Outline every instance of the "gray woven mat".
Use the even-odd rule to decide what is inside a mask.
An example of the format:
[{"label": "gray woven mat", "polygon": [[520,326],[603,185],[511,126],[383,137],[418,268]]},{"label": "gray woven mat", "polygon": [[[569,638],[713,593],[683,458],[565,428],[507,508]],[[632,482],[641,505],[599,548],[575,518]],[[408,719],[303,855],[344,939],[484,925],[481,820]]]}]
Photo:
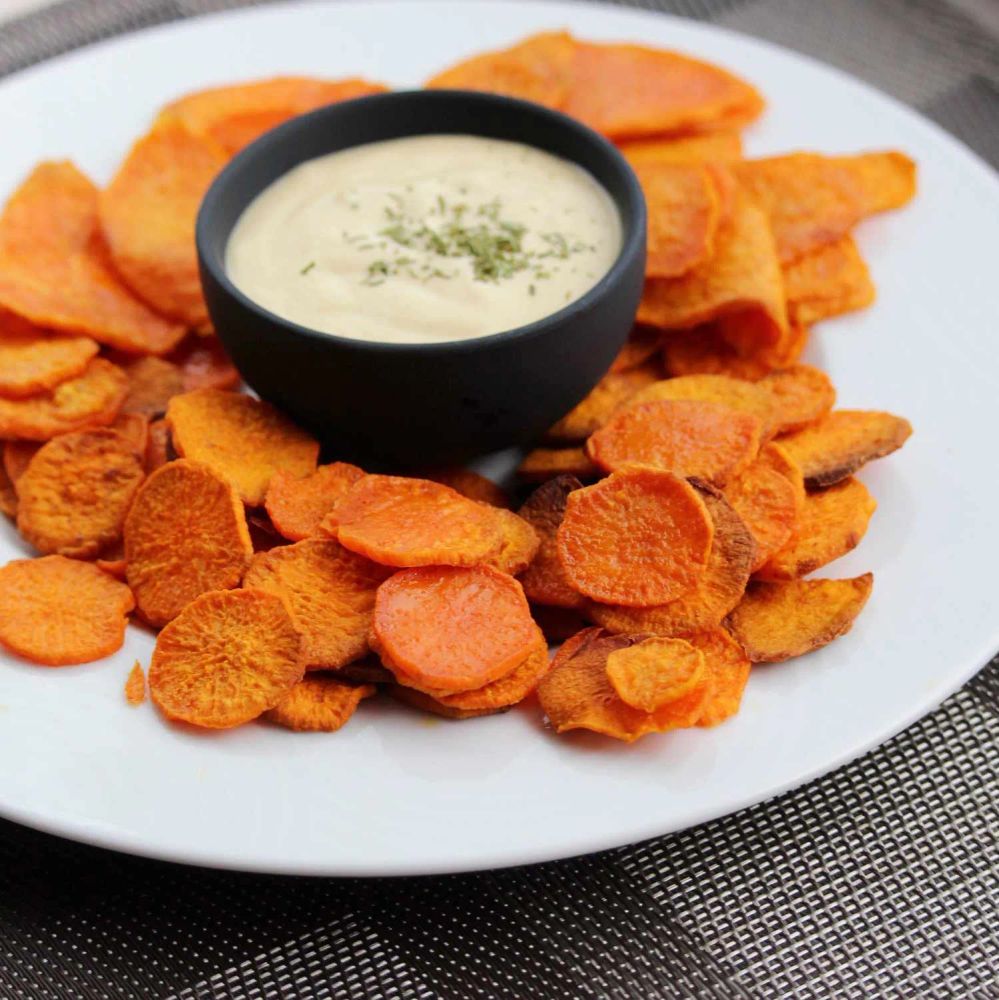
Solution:
[{"label": "gray woven mat", "polygon": [[[72,844],[0,821],[0,997],[20,1000],[94,998],[385,998],[389,1000],[468,998],[799,998],[805,1000],[891,998],[999,998],[999,660],[936,712],[868,756],[794,793],[689,832],[582,859],[490,874],[390,881],[289,879],[203,871],[131,858]],[[980,26],[943,0],[647,0],[639,5],[716,21],[805,51],[865,78],[923,111],[999,166],[999,43]],[[0,28],[0,75],[99,38],[233,4],[223,0],[72,0]]]}]

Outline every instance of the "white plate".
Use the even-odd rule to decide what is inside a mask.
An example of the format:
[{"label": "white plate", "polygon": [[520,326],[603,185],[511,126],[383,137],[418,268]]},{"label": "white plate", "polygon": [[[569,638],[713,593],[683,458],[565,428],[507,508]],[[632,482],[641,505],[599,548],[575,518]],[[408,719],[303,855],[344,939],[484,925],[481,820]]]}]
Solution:
[{"label": "white plate", "polygon": [[[904,451],[862,473],[880,503],[868,537],[828,575],[876,572],[870,605],[849,636],[801,660],[754,670],[739,717],[714,730],[673,733],[625,746],[594,737],[554,738],[531,710],[460,724],[430,720],[392,705],[368,704],[338,736],[297,735],[255,724],[227,733],[196,735],[165,725],[150,706],[127,708],[121,688],[134,659],[148,663],[153,637],[131,628],[125,648],[107,662],[60,670],[5,659],[0,668],[0,815],[98,845],[192,863],[286,873],[356,875],[446,872],[536,862],[632,842],[730,813],[822,774],[888,738],[938,704],[999,649],[999,605],[994,575],[999,559],[999,466],[994,457],[999,418],[999,359],[993,342],[997,310],[994,229],[999,213],[999,185],[990,170],[941,130],[861,83],[795,54],[709,26],[601,6],[397,2],[290,5],[231,13],[141,32],[53,60],[0,84],[0,192],[7,192],[40,157],[70,157],[102,181],[161,104],[187,89],[273,73],[362,74],[405,87],[460,57],[543,28],[569,27],[583,37],[672,46],[717,62],[759,84],[772,106],[747,139],[752,154],[802,149],[839,152],[898,146],[919,159],[921,194],[909,209],[866,223],[857,234],[880,291],[875,308],[820,326],[808,358],[832,373],[843,406],[881,408],[909,416],[916,432]],[[24,548],[7,522],[0,526],[0,560],[22,555]]]}]

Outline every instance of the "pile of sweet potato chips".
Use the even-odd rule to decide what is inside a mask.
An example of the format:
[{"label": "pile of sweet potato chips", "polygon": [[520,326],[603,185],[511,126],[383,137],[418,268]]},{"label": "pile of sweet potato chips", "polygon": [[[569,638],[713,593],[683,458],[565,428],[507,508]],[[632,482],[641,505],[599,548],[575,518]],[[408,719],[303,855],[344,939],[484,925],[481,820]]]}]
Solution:
[{"label": "pile of sweet potato chips", "polygon": [[[0,507],[41,558],[14,560],[0,570],[0,645],[33,663],[61,665],[99,660],[121,648],[130,614],[160,632],[148,671],[148,692],[166,718],[214,729],[261,719],[292,729],[334,731],[378,690],[425,711],[460,719],[504,711],[534,695],[556,732],[582,728],[625,740],[680,727],[713,726],[737,712],[752,664],[802,656],[848,631],[870,595],[873,578],[817,579],[807,577],[859,544],[876,504],[854,472],[903,445],[909,423],[886,412],[835,409],[835,388],[821,371],[797,362],[815,322],[871,304],[875,289],[851,232],[867,216],[903,205],[914,194],[914,163],[895,151],[743,159],[740,130],[761,114],[764,100],[750,84],[715,66],[664,50],[587,43],[553,32],[465,61],[430,80],[428,86],[490,90],[531,99],[579,118],[618,144],[637,172],[650,207],[647,282],[634,333],[603,380],[525,457],[518,474],[529,492],[518,507],[502,488],[466,469],[434,469],[415,476],[374,474],[342,461],[319,462],[319,444],[271,406],[239,392],[239,378],[212,332],[199,285],[192,229],[200,199],[216,173],[244,145],[287,118],[331,102],[386,89],[364,80],[273,79],[194,93],[166,106],[102,191],[69,162],[43,162],[10,197],[0,218]],[[144,701],[147,681],[138,663],[124,685],[129,704]],[[548,642],[563,643],[550,662]]]}]

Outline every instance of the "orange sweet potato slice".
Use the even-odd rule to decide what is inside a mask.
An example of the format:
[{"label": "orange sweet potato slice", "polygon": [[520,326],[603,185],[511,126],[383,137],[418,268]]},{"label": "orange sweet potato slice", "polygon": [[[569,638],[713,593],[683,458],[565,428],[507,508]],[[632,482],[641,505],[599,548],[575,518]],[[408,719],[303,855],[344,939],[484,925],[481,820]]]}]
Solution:
[{"label": "orange sweet potato slice", "polygon": [[784,546],[772,553],[757,574],[758,578],[768,580],[790,580],[804,576],[851,551],[862,539],[876,507],[876,501],[860,481],[851,477],[823,490],[808,494],[794,528],[793,534]]},{"label": "orange sweet potato slice", "polygon": [[728,628],[752,662],[777,662],[808,653],[825,645],[849,631],[868,599],[873,585],[873,575],[868,573],[852,579],[797,580],[781,582],[752,582],[742,602],[727,618]]},{"label": "orange sweet potato slice", "polygon": [[279,597],[254,589],[206,592],[189,604],[159,633],[148,675],[151,698],[166,718],[206,728],[225,729],[246,723],[277,705],[303,677],[302,643],[287,607]]},{"label": "orange sweet potato slice", "polygon": [[845,236],[837,241],[816,249],[785,265],[783,269],[789,316],[793,323],[812,325],[820,320],[867,307],[875,300],[876,292],[867,267],[852,237]]},{"label": "orange sweet potato slice", "polygon": [[0,437],[17,440],[44,441],[61,434],[92,427],[105,426],[111,423],[117,415],[127,391],[127,379],[121,369],[102,358],[98,357],[91,360],[79,376],[68,379],[50,390],[22,399],[0,399]]},{"label": "orange sweet potato slice", "polygon": [[721,209],[720,199],[709,172],[699,165],[678,163],[646,163],[635,168],[645,196],[648,213],[646,276],[650,278],[673,278],[683,275],[712,255]]},{"label": "orange sweet potato slice", "polygon": [[736,130],[722,130],[686,136],[664,136],[638,140],[626,140],[619,144],[620,150],[633,166],[637,168],[650,164],[671,163],[702,163],[707,164],[724,163],[742,158],[742,142],[740,133]]},{"label": "orange sweet potato slice", "polygon": [[3,466],[10,481],[16,487],[17,482],[26,470],[31,460],[42,445],[42,442],[20,440],[4,441],[3,450]]},{"label": "orange sweet potato slice", "polygon": [[756,571],[787,543],[795,529],[799,511],[798,495],[794,484],[787,476],[774,467],[770,457],[761,457],[728,482],[724,489],[725,497],[749,529],[756,544],[756,555],[751,568]]},{"label": "orange sweet potato slice", "polygon": [[195,221],[200,204],[212,180],[227,162],[227,152],[210,139],[187,129],[178,119],[162,119],[134,145],[100,200],[100,223],[116,270],[135,293],[159,312],[192,327],[209,320],[202,295],[194,239]]},{"label": "orange sweet potato slice", "polygon": [[322,523],[321,531],[336,537],[347,548],[377,562],[396,567],[441,565],[470,566],[482,563],[498,552],[503,541],[502,526],[497,510],[468,499],[450,488],[430,481],[396,476],[368,475],[355,484]]},{"label": "orange sweet potato slice", "polygon": [[691,590],[673,600],[657,606],[638,608],[594,602],[587,603],[584,615],[610,632],[618,634],[644,633],[670,637],[683,636],[717,627],[742,598],[755,560],[755,542],[747,526],[724,497],[716,491],[700,488],[699,492],[712,520],[713,537],[705,571]]},{"label": "orange sweet potato slice", "polygon": [[81,375],[98,350],[98,344],[88,337],[52,336],[40,331],[22,335],[13,335],[0,330],[0,397],[19,399],[50,390],[66,380]]},{"label": "orange sweet potato slice", "polygon": [[576,42],[573,56],[570,88],[563,110],[612,139],[626,139],[700,130],[710,126],[742,124],[755,119],[763,110],[763,99],[751,85],[718,67],[674,52],[626,44],[590,44]]},{"label": "orange sweet potato slice", "polygon": [[546,432],[546,440],[555,443],[575,443],[580,442],[597,430],[637,392],[644,387],[656,381],[657,375],[650,367],[644,366],[623,372],[609,373],[602,378],[586,397]]},{"label": "orange sweet potato slice", "polygon": [[770,442],[760,450],[757,461],[763,463],[784,477],[792,485],[795,501],[795,511],[799,514],[805,502],[806,492],[803,475],[801,469],[780,444],[775,442]]},{"label": "orange sweet potato slice", "polygon": [[11,518],[16,517],[18,502],[18,498],[16,490],[10,478],[2,464],[0,464],[0,512]]},{"label": "orange sweet potato slice", "polygon": [[533,560],[520,576],[520,581],[529,600],[536,603],[570,609],[582,607],[583,596],[571,586],[558,556],[557,533],[565,513],[567,498],[574,491],[582,488],[582,483],[570,475],[560,475],[534,490],[519,511],[519,516],[533,527],[540,540],[539,548]]},{"label": "orange sweet potato slice", "polygon": [[806,327],[792,326],[789,339],[778,352],[761,349],[756,345],[734,344],[726,340],[718,324],[710,324],[688,331],[672,331],[664,335],[663,348],[664,367],[669,375],[719,374],[756,382],[773,371],[792,365],[799,359],[807,343],[808,331]]},{"label": "orange sweet potato slice", "polygon": [[146,450],[144,454],[144,463],[148,475],[171,460],[172,445],[170,439],[169,425],[163,419],[150,422],[148,429]]},{"label": "orange sweet potato slice", "polygon": [[36,663],[58,666],[94,661],[114,653],[123,643],[128,614],[135,605],[129,588],[91,564],[55,555],[32,560],[15,560],[0,569],[0,644],[12,652]]},{"label": "orange sweet potato slice", "polygon": [[345,683],[333,676],[320,674],[313,674],[305,677],[284,694],[275,706],[261,714],[263,720],[294,731],[334,732],[342,728],[355,712],[361,701],[374,695],[377,689],[371,684],[354,685]]},{"label": "orange sweet potato slice", "polygon": [[704,655],[694,646],[683,639],[652,636],[630,646],[613,651],[607,658],[605,669],[612,688],[620,699],[631,707],[649,713],[688,694],[702,683],[706,670]]},{"label": "orange sweet potato slice", "polygon": [[661,605],[692,589],[705,572],[713,534],[712,520],[703,499],[688,482],[668,472],[650,469],[633,469],[615,474],[593,486],[569,493],[565,514],[557,533],[557,551],[571,587],[594,600],[636,607]]},{"label": "orange sweet potato slice", "polygon": [[269,482],[265,498],[265,508],[274,526],[283,537],[292,541],[299,541],[318,534],[320,523],[353,486],[365,475],[363,470],[349,463],[337,462],[318,467],[315,472],[300,479],[285,470],[278,470]]},{"label": "orange sweet potato slice", "polygon": [[781,439],[781,446],[800,467],[808,488],[822,488],[841,481],[851,475],[869,461],[884,457],[901,447],[912,433],[911,424],[903,418],[879,411],[834,410],[818,422]]},{"label": "orange sweet potato slice", "polygon": [[128,675],[124,688],[124,692],[127,703],[132,706],[142,705],[146,698],[146,684],[144,670],[137,659]]},{"label": "orange sweet potato slice", "polygon": [[423,473],[422,477],[449,487],[467,498],[500,508],[510,508],[511,504],[509,497],[504,489],[486,477],[470,469],[457,466],[432,469]]},{"label": "orange sweet potato slice", "polygon": [[181,456],[206,464],[234,484],[245,503],[255,507],[263,504],[269,482],[277,471],[284,470],[300,478],[315,472],[319,448],[317,441],[269,404],[245,395],[213,389],[199,389],[171,398],[167,411],[174,447]]},{"label": "orange sweet potato slice", "polygon": [[636,326],[611,365],[610,373],[621,373],[644,367],[652,374],[657,374],[658,363],[651,363],[661,349],[662,332],[653,328]]},{"label": "orange sweet potato slice", "polygon": [[825,156],[813,153],[796,153],[735,164],[733,168],[739,180],[770,216],[781,262],[786,264],[846,236],[860,220],[872,214],[900,207],[912,198],[915,192],[915,163],[901,152],[867,152],[853,156]]},{"label": "orange sweet potato slice", "polygon": [[18,528],[25,540],[40,552],[82,558],[95,556],[120,540],[125,517],[145,476],[139,450],[124,436],[113,430],[100,429],[62,435],[46,444],[39,450],[18,482]]},{"label": "orange sweet potato slice", "polygon": [[170,361],[155,356],[144,356],[131,361],[123,361],[122,366],[128,378],[128,391],[122,406],[122,412],[143,414],[151,418],[162,416],[166,411],[169,400],[185,391],[184,378],[181,369]]},{"label": "orange sweet potato slice", "polygon": [[510,575],[517,575],[529,567],[539,551],[541,540],[531,523],[511,511],[496,508],[495,514],[501,534],[500,549],[483,563]]},{"label": "orange sweet potato slice", "polygon": [[108,346],[138,352],[163,354],[183,336],[183,327],[154,313],[119,280],[109,261],[98,226],[98,192],[94,185],[70,162],[52,162],[40,164],[9,200],[0,218],[0,305],[37,325],[79,335],[84,334]]},{"label": "orange sweet potato slice", "polygon": [[627,407],[587,440],[587,453],[598,466],[609,472],[620,471],[629,466],[636,465],[667,471],[684,478],[693,476],[721,486],[752,462],[760,447],[762,424],[758,417],[717,403],[694,400],[668,400],[664,399]]},{"label": "orange sweet potato slice", "polygon": [[408,686],[430,690],[435,696],[477,689],[497,680],[522,663],[538,645],[538,633],[519,582],[487,566],[463,567],[435,566],[404,570],[390,577],[377,591],[372,636],[385,664]]},{"label": "orange sweet potato slice", "polygon": [[161,626],[175,618],[186,605],[205,592],[238,587],[253,553],[243,506],[234,488],[210,468],[182,459],[163,466],[152,473],[140,489],[126,517],[123,534],[128,583],[134,593],[139,613],[150,625]]},{"label": "orange sweet potato slice", "polygon": [[710,694],[701,711],[696,724],[701,727],[712,727],[735,715],[740,708],[742,697],[751,669],[751,662],[740,645],[722,627],[690,635],[687,640],[703,654],[706,667],[711,677]]},{"label": "orange sweet potato slice", "polygon": [[369,652],[368,640],[377,588],[386,578],[389,571],[345,549],[337,541],[310,539],[256,554],[244,576],[243,586],[273,593],[285,600],[303,640],[303,654],[307,670],[336,669],[362,657]]},{"label": "orange sweet potato slice", "polygon": [[538,482],[543,483],[555,477],[566,475],[583,480],[592,480],[598,478],[602,473],[589,457],[583,447],[574,446],[565,448],[536,448],[526,454],[517,469],[518,477],[528,482]]},{"label": "orange sweet potato slice", "polygon": [[786,434],[803,428],[821,419],[833,408],[836,398],[835,389],[828,375],[813,366],[798,364],[770,374],[758,382],[760,388],[769,398],[772,410],[775,433]]},{"label": "orange sweet potato slice", "polygon": [[534,35],[505,50],[478,54],[443,71],[427,81],[427,88],[486,91],[516,97],[553,108],[562,108],[568,96],[575,42],[567,33],[552,32]]},{"label": "orange sweet potato slice", "polygon": [[306,77],[285,76],[211,88],[186,95],[168,104],[161,114],[161,119],[178,118],[188,130],[206,136],[229,154],[235,154],[265,132],[293,117],[338,102],[385,91],[385,86],[360,79],[326,80]]},{"label": "orange sweet potato slice", "polygon": [[184,340],[168,355],[168,359],[181,369],[185,391],[200,389],[237,389],[241,383],[241,376],[229,358],[217,336],[195,333]]}]

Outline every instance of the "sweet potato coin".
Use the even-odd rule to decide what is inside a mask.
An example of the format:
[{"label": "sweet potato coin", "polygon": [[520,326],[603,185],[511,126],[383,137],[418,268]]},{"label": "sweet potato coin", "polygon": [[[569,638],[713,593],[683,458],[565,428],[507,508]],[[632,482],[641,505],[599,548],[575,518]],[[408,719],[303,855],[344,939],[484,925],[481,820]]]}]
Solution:
[{"label": "sweet potato coin", "polygon": [[156,314],[122,283],[114,271],[98,229],[98,189],[70,162],[48,162],[40,164],[10,198],[0,218],[0,306],[40,326],[79,335],[84,334],[108,346],[136,352],[161,353],[170,349],[183,335],[183,327]]},{"label": "sweet potato coin", "polygon": [[831,412],[820,421],[781,439],[781,446],[800,467],[807,486],[812,489],[826,487],[847,478],[868,462],[890,454],[902,446],[912,433],[911,424],[904,418],[878,411],[838,410]]},{"label": "sweet potato coin", "polygon": [[435,696],[477,689],[499,679],[523,662],[537,646],[538,632],[520,584],[511,577],[486,566],[468,568],[435,566],[404,570],[391,577],[377,590],[373,628],[376,647],[388,665],[406,685],[431,690]]},{"label": "sweet potato coin", "polygon": [[488,478],[470,469],[458,466],[432,469],[422,473],[422,477],[449,487],[466,497],[499,508],[510,508],[511,504],[510,499],[503,488]]},{"label": "sweet potato coin", "polygon": [[682,639],[653,636],[609,654],[606,663],[606,673],[611,685],[618,697],[631,707],[646,712],[652,712],[669,702],[685,696],[702,682],[706,669],[704,656],[694,645]]},{"label": "sweet potato coin", "polygon": [[89,662],[113,654],[123,644],[127,617],[134,605],[130,588],[88,563],[54,555],[32,560],[15,560],[0,569],[0,643],[10,651],[36,663],[57,666]]},{"label": "sweet potato coin", "polygon": [[82,558],[95,556],[120,540],[125,517],[145,476],[140,450],[121,434],[108,428],[62,435],[45,444],[32,459],[18,483],[18,529],[27,542],[40,552]]},{"label": "sweet potato coin", "polygon": [[19,399],[52,389],[66,380],[81,375],[98,350],[97,342],[87,337],[60,337],[39,332],[14,337],[0,330],[0,397]]},{"label": "sweet potato coin", "polygon": [[162,358],[145,356],[122,365],[128,379],[128,391],[122,406],[123,412],[143,414],[151,418],[162,416],[166,411],[169,400],[185,391],[183,372],[178,366]]},{"label": "sweet potato coin", "polygon": [[212,180],[227,162],[227,152],[206,136],[190,131],[178,120],[163,117],[132,148],[100,199],[100,224],[116,269],[134,292],[162,314],[192,327],[207,321],[208,315],[201,291],[194,237],[195,221],[200,204]]},{"label": "sweet potato coin", "polygon": [[134,593],[139,613],[150,624],[159,627],[174,619],[186,605],[207,591],[237,588],[253,553],[243,506],[233,486],[207,466],[181,459],[163,466],[150,475],[136,496],[124,523],[124,544],[128,582]]},{"label": "sweet potato coin", "polygon": [[544,482],[558,476],[567,475],[583,480],[592,480],[598,478],[602,473],[589,457],[582,446],[575,446],[563,448],[536,448],[525,455],[517,469],[517,474],[519,478],[528,482]]},{"label": "sweet potato coin", "polygon": [[740,707],[743,693],[750,674],[751,662],[740,645],[721,627],[688,636],[688,641],[703,654],[706,667],[711,677],[711,692],[696,723],[701,727],[712,727],[735,715]]},{"label": "sweet potato coin", "polygon": [[772,421],[776,434],[786,434],[801,429],[821,419],[833,408],[836,398],[835,389],[827,374],[812,366],[797,364],[783,370],[771,373],[759,381],[759,387],[768,397],[772,412]]},{"label": "sweet potato coin", "polygon": [[303,640],[303,656],[307,670],[336,669],[362,657],[369,652],[368,640],[377,588],[387,577],[389,571],[345,549],[337,541],[310,539],[256,554],[244,576],[243,585],[275,594],[285,600]]},{"label": "sweet potato coin", "polygon": [[354,713],[361,701],[376,694],[376,688],[371,684],[354,685],[345,683],[332,676],[323,674],[313,674],[303,678],[284,694],[275,706],[261,714],[263,720],[294,731],[334,732],[343,727]]},{"label": "sweet potato coin", "polygon": [[321,530],[336,537],[347,548],[377,562],[396,567],[441,565],[468,566],[482,563],[498,552],[503,542],[502,524],[497,510],[468,499],[450,488],[430,481],[396,476],[368,475],[358,481],[323,522]]},{"label": "sweet potato coin", "polygon": [[866,532],[868,523],[876,508],[876,502],[861,482],[851,477],[823,490],[808,494],[788,542],[778,550],[771,553],[767,561],[758,570],[757,577],[767,580],[789,580],[804,576],[842,556],[856,547]]},{"label": "sweet potato coin", "polygon": [[769,395],[753,382],[724,375],[704,374],[674,377],[656,382],[634,394],[627,406],[658,400],[691,400],[717,403],[735,410],[752,414],[760,419],[765,437],[769,435],[771,428],[772,404]]},{"label": "sweet potato coin", "polygon": [[146,698],[146,685],[144,672],[140,663],[136,660],[128,675],[124,688],[125,697],[128,704],[134,706],[142,704]]},{"label": "sweet potato coin", "polygon": [[504,509],[496,509],[495,513],[501,533],[500,549],[483,563],[510,575],[517,575],[529,567],[539,551],[541,540],[531,523],[512,512]]},{"label": "sweet potato coin", "polygon": [[671,472],[680,477],[697,477],[721,486],[752,462],[760,447],[762,424],[758,417],[717,403],[694,400],[658,400],[627,407],[587,440],[587,453],[598,466],[609,472],[620,471],[630,466],[641,466]]},{"label": "sweet potato coin", "polygon": [[539,548],[533,560],[520,576],[520,581],[529,600],[536,603],[571,609],[581,607],[584,600],[581,594],[573,588],[569,581],[558,555],[557,532],[565,513],[567,498],[575,490],[582,489],[582,483],[572,476],[562,475],[547,482],[532,492],[518,512],[520,517],[533,527],[540,540]]},{"label": "sweet potato coin", "polygon": [[839,240],[814,250],[785,265],[783,269],[789,316],[792,322],[810,325],[823,319],[864,308],[874,301],[876,292],[867,267],[852,237],[846,236]]},{"label": "sweet potato coin", "polygon": [[646,633],[669,637],[684,636],[718,626],[742,598],[755,560],[755,543],[749,529],[722,494],[712,490],[698,489],[712,519],[713,537],[705,571],[691,590],[669,602],[654,607],[638,608],[592,602],[587,603],[584,613],[589,619],[613,633]]},{"label": "sweet potato coin", "polygon": [[825,645],[849,631],[868,599],[873,585],[873,575],[869,573],[852,579],[797,580],[781,582],[752,582],[742,602],[728,617],[728,628],[752,662],[776,662],[803,655]]},{"label": "sweet potato coin", "polygon": [[245,503],[257,507],[264,503],[268,484],[275,473],[282,470],[300,478],[315,472],[319,447],[317,441],[269,404],[246,395],[214,389],[199,389],[171,398],[167,411],[174,447],[181,456],[204,463],[234,484]]},{"label": "sweet potato coin", "polygon": [[705,571],[713,534],[712,520],[703,500],[691,484],[669,472],[649,469],[633,469],[613,475],[595,485],[568,494],[565,514],[557,533],[557,551],[571,587],[594,600],[636,607],[661,605],[693,589]]},{"label": "sweet potato coin", "polygon": [[91,360],[80,375],[65,381],[51,389],[23,399],[0,399],[0,437],[19,440],[44,441],[61,434],[92,427],[105,426],[111,423],[117,415],[127,391],[127,379],[121,369],[100,357]]},{"label": "sweet potato coin", "polygon": [[186,606],[158,635],[148,674],[150,696],[166,718],[206,728],[224,729],[240,725],[275,707],[303,677],[302,642],[287,608],[280,598],[256,589],[206,592]]},{"label": "sweet potato coin", "polygon": [[751,569],[756,570],[787,543],[795,529],[798,516],[798,496],[791,480],[775,468],[768,458],[759,458],[727,483],[724,489],[724,496],[748,527],[756,544],[756,556]]},{"label": "sweet potato coin", "polygon": [[278,470],[270,480],[265,497],[265,508],[274,526],[283,537],[292,541],[299,541],[318,534],[319,525],[325,517],[346,494],[351,487],[366,474],[363,470],[349,463],[337,462],[318,467],[313,474],[299,478],[284,470]]},{"label": "sweet potato coin", "polygon": [[647,367],[639,367],[623,372],[606,374],[586,397],[546,432],[545,439],[554,443],[579,443],[602,426],[639,390],[655,382],[658,374]]}]

